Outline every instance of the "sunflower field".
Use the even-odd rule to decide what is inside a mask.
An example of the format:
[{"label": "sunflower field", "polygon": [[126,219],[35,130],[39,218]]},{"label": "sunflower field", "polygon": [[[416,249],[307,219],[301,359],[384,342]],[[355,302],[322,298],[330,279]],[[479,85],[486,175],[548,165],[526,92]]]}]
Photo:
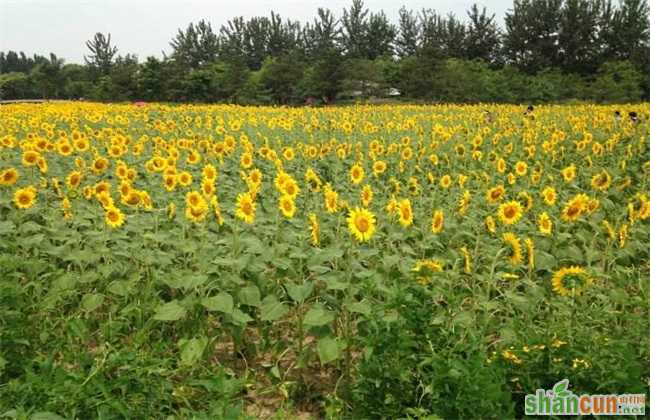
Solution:
[{"label": "sunflower field", "polygon": [[[0,418],[476,418],[521,418],[524,396],[569,377],[575,393],[647,393],[650,386],[650,127],[650,104],[630,106],[550,105],[525,113],[523,106],[390,105],[308,108],[136,104],[68,103],[0,106]],[[614,116],[614,111],[630,109],[642,116],[639,123]]]}]

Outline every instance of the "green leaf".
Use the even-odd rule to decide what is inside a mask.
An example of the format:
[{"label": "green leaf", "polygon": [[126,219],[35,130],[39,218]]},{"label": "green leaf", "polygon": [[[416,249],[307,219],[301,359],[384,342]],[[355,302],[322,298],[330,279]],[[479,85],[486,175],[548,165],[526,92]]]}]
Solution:
[{"label": "green leaf", "polygon": [[233,323],[237,325],[244,326],[249,322],[253,320],[250,316],[239,309],[234,309],[233,313],[231,314]]},{"label": "green leaf", "polygon": [[153,319],[161,321],[175,321],[185,317],[187,311],[175,300],[173,300],[160,306],[159,306],[155,313]]},{"label": "green leaf", "polygon": [[288,307],[277,299],[274,295],[268,295],[264,300],[260,308],[260,319],[263,321],[274,321],[283,317],[288,311]]},{"label": "green leaf", "polygon": [[15,226],[13,222],[9,220],[4,221],[0,222],[0,235],[2,235],[10,233],[15,231]]},{"label": "green leaf", "polygon": [[452,320],[453,324],[458,325],[465,327],[469,327],[473,324],[474,320],[471,312],[467,311],[462,311]]},{"label": "green leaf", "polygon": [[256,286],[252,285],[244,288],[240,290],[239,295],[240,302],[245,305],[257,307],[261,305],[261,295],[259,290]]},{"label": "green leaf", "polygon": [[308,299],[312,292],[314,287],[314,283],[308,281],[302,285],[288,284],[285,285],[287,292],[292,299],[299,304],[304,303],[304,301]]},{"label": "green leaf", "polygon": [[37,412],[30,417],[30,420],[64,420],[64,418],[55,413],[49,412]]},{"label": "green leaf", "polygon": [[191,366],[197,363],[201,359],[205,349],[208,343],[208,339],[205,337],[198,338],[193,338],[188,340],[184,339],[181,339],[178,344],[181,351],[181,364],[185,366]]},{"label": "green leaf", "polygon": [[355,302],[347,304],[346,307],[350,312],[359,313],[368,316],[371,314],[371,309],[370,304],[366,301],[361,301],[359,302]]},{"label": "green leaf", "polygon": [[107,289],[110,293],[123,297],[128,295],[130,292],[131,286],[130,282],[126,281],[118,281],[116,280],[109,285]]},{"label": "green leaf", "polygon": [[82,297],[81,304],[84,310],[89,311],[93,311],[98,308],[103,304],[104,300],[104,295],[100,294],[87,294]]},{"label": "green leaf", "polygon": [[233,299],[229,293],[225,292],[222,292],[215,296],[203,298],[200,303],[208,310],[211,311],[217,311],[228,314],[232,314],[234,306]]},{"label": "green leaf", "polygon": [[316,305],[307,312],[303,321],[304,325],[311,327],[317,327],[325,325],[333,321],[334,319],[334,314],[326,309],[319,305]]},{"label": "green leaf", "polygon": [[332,362],[340,357],[341,350],[339,344],[335,338],[328,336],[318,340],[317,348],[320,361],[322,365]]}]

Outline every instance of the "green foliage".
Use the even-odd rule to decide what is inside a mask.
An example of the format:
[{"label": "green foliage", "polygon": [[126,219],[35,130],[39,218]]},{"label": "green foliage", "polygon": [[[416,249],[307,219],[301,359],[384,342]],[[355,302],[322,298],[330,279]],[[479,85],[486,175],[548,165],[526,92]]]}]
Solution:
[{"label": "green foliage", "polygon": [[636,102],[640,100],[642,96],[641,84],[642,76],[640,72],[627,60],[622,62],[608,62],[603,64],[598,71],[597,77],[590,87],[592,99],[599,102],[608,102],[619,103]]}]

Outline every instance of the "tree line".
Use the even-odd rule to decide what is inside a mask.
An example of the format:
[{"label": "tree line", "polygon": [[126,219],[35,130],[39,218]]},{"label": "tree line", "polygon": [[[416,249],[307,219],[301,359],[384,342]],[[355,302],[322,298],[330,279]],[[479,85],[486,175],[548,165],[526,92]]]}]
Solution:
[{"label": "tree line", "polygon": [[355,0],[338,15],[326,8],[319,8],[314,19],[303,23],[284,18],[273,12],[267,17],[233,18],[216,31],[207,20],[191,23],[174,35],[169,44],[172,53],[161,58],[149,57],[142,61],[134,54],[121,54],[108,35],[98,33],[84,44],[88,50],[84,64],[68,64],[54,54],[29,56],[14,51],[0,52],[0,99],[41,98],[73,99],[86,98],[102,101],[173,101],[222,102],[249,104],[300,104],[306,101],[327,103],[374,98],[451,102],[539,102],[577,100],[604,102],[630,102],[650,99],[650,9],[646,0],[622,0],[616,5],[610,0],[515,0],[501,27],[486,9],[473,5],[462,19],[452,14],[442,15],[431,9],[416,11],[401,7],[397,22],[391,22],[383,11],[371,11],[359,0]]}]

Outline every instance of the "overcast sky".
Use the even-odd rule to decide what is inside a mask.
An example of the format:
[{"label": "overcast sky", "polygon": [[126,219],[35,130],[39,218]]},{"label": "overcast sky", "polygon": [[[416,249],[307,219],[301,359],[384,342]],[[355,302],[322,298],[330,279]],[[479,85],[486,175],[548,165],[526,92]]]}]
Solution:
[{"label": "overcast sky", "polygon": [[[83,63],[83,55],[87,53],[84,43],[97,32],[111,33],[113,44],[117,46],[121,54],[135,53],[142,59],[149,55],[162,56],[161,49],[169,53],[169,42],[179,28],[204,18],[211,22],[215,31],[231,17],[269,15],[272,9],[283,17],[304,22],[313,18],[318,7],[329,7],[339,17],[343,8],[348,7],[352,0],[236,0],[232,1],[210,0],[0,0],[0,51],[14,50],[23,51],[29,55],[36,53],[43,55],[53,52],[68,62]],[[398,10],[403,5],[417,11],[423,8],[432,8],[443,14],[451,12],[464,18],[467,9],[475,2],[495,14],[499,23],[503,21],[504,14],[511,6],[512,0],[437,0],[366,0],[365,5],[372,11],[383,9],[393,23],[397,23]]]}]

